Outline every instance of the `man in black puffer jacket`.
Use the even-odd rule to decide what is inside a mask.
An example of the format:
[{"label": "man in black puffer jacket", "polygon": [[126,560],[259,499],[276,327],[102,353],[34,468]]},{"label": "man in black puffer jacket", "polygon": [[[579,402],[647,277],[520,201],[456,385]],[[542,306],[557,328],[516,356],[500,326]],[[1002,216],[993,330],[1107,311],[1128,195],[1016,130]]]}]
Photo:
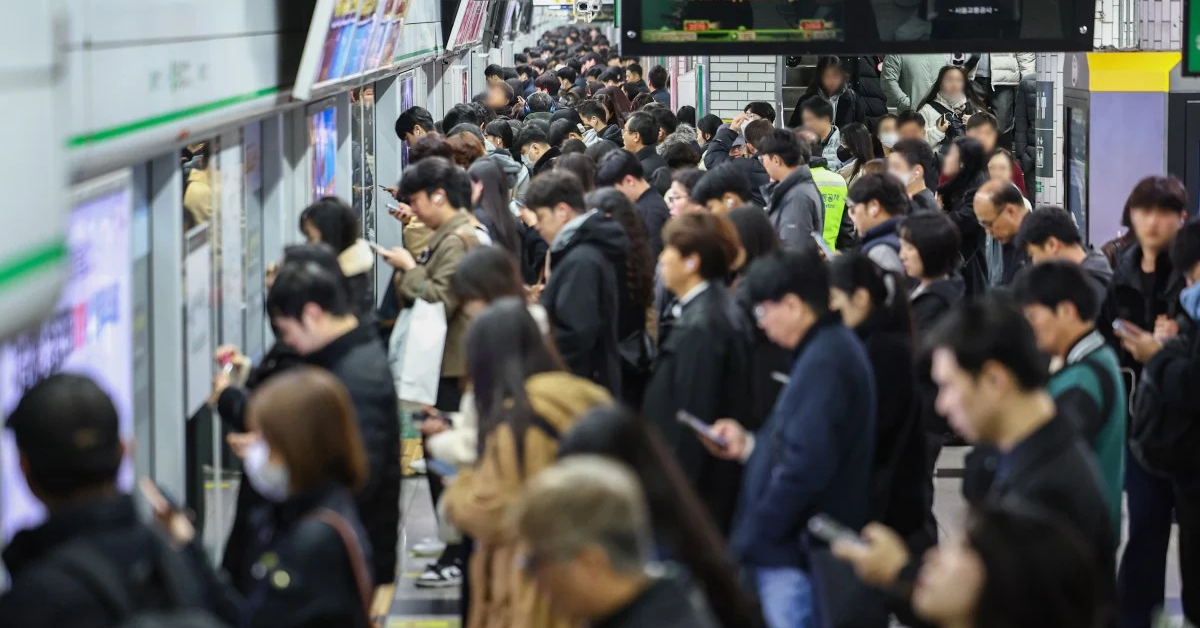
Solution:
[{"label": "man in black puffer jacket", "polygon": [[1014,142],[1014,156],[1023,172],[1036,176],[1037,157],[1036,153],[1037,139],[1036,123],[1037,119],[1037,90],[1036,77],[1032,75],[1022,78],[1018,88],[1014,106],[1015,111]]}]

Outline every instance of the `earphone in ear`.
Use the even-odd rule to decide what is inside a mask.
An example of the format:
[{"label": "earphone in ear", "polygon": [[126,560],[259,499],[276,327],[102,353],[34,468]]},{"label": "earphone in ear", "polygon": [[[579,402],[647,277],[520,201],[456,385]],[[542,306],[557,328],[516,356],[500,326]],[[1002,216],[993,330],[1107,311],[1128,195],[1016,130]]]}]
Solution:
[{"label": "earphone in ear", "polygon": [[690,271],[695,271],[696,269],[696,262],[693,260],[688,260],[686,263],[686,268]]},{"label": "earphone in ear", "polygon": [[735,202],[734,198],[726,197],[725,201],[727,206],[731,206],[730,207],[734,206]]},{"label": "earphone in ear", "polygon": [[441,203],[442,201],[442,197],[439,193],[439,195],[434,195],[431,200],[435,203]]}]

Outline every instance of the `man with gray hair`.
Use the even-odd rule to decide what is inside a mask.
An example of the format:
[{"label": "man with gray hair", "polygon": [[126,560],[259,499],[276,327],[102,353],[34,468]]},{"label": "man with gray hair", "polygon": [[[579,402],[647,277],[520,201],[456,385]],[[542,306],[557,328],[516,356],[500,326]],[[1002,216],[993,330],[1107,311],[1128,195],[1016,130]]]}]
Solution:
[{"label": "man with gray hair", "polygon": [[543,471],[529,481],[518,503],[511,510],[513,529],[520,541],[519,563],[549,601],[556,613],[575,623],[585,623],[596,628],[717,628],[704,596],[679,576],[664,571],[652,563],[653,535],[645,496],[637,478],[626,466],[597,456],[573,456]]}]

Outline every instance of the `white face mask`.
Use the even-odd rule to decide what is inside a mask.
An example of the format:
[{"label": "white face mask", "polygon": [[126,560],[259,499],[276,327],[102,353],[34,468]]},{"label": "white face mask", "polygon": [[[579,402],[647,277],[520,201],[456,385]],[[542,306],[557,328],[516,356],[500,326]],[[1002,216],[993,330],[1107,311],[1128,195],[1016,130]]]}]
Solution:
[{"label": "white face mask", "polygon": [[879,135],[879,139],[882,145],[887,148],[892,148],[898,140],[898,135],[895,133],[883,133]]},{"label": "white face mask", "polygon": [[917,180],[917,176],[915,172],[891,170],[890,173],[906,186],[907,186]]},{"label": "white face mask", "polygon": [[273,502],[281,502],[288,497],[290,486],[290,473],[286,467],[269,463],[270,450],[266,442],[260,438],[248,447],[243,462],[246,478],[254,489],[264,497]]},{"label": "white face mask", "polygon": [[531,169],[536,165],[536,161],[527,154],[523,153],[522,156],[522,163],[527,167]]}]

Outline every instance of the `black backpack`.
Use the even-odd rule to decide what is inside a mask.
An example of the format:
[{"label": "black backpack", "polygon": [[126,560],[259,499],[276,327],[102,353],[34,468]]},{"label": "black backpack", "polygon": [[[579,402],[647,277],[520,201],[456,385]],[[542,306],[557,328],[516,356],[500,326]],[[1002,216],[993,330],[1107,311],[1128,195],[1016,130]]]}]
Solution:
[{"label": "black backpack", "polygon": [[[1179,479],[1196,477],[1200,472],[1200,456],[1195,455],[1200,449],[1200,417],[1189,415],[1165,403],[1160,385],[1155,376],[1146,369],[1138,382],[1131,408],[1128,435],[1130,450],[1141,465],[1150,472],[1165,477]],[[1169,343],[1162,351],[1181,352],[1181,343]],[[1191,359],[1186,355],[1178,355],[1175,359]]]},{"label": "black backpack", "polygon": [[[194,568],[181,552],[172,549],[163,535],[154,533],[155,554],[148,560],[125,567],[113,560],[86,538],[74,541],[55,551],[51,559],[58,568],[69,574],[99,599],[108,612],[108,616],[115,618],[117,628],[229,628],[203,605],[201,581]],[[138,572],[134,582],[130,582],[129,572]]]}]

